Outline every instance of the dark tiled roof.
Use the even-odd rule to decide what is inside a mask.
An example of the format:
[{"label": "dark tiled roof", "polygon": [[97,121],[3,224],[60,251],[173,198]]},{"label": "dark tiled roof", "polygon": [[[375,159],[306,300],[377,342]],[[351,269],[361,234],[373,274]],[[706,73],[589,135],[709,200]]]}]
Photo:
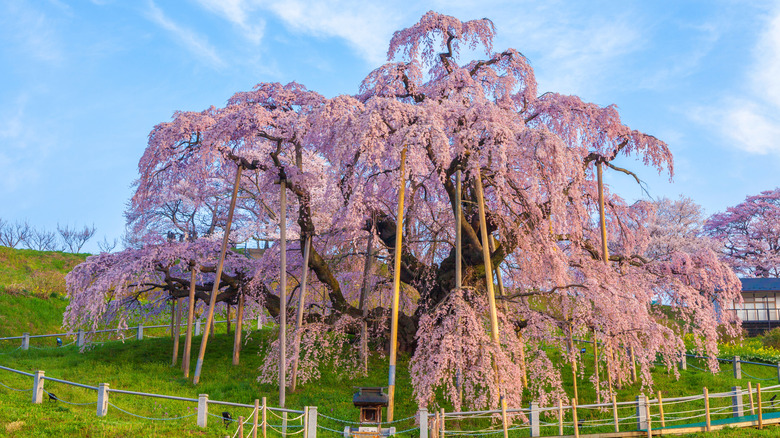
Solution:
[{"label": "dark tiled roof", "polygon": [[780,278],[740,278],[742,284],[742,288],[743,292],[760,291],[780,291]]}]

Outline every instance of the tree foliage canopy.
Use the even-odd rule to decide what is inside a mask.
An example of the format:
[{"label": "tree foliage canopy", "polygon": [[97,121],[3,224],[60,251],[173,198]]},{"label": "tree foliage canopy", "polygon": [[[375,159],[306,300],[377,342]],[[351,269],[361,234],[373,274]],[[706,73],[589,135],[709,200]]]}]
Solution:
[{"label": "tree foliage canopy", "polygon": [[[679,245],[657,251],[660,236],[647,225],[659,222],[654,205],[644,202],[630,205],[606,188],[609,260],[601,255],[595,165],[636,177],[614,163],[615,158],[629,156],[672,176],[672,155],[664,142],[623,125],[615,106],[603,107],[557,93],[538,94],[533,70],[525,56],[513,48],[493,53],[494,23],[485,19],[464,22],[430,11],[414,26],[394,33],[388,52],[389,62],[367,75],[356,96],[342,95],[329,99],[298,84],[259,83],[252,91],[236,93],[224,107],[197,112],[177,112],[171,121],[155,126],[139,166],[140,176],[127,215],[139,248],[92,258],[68,277],[73,295],[86,286],[84,304],[71,304],[69,321],[82,321],[77,315],[139,292],[146,282],[130,278],[152,276],[161,291],[179,297],[187,268],[166,271],[153,253],[174,244],[161,242],[166,231],[175,230],[201,241],[217,237],[224,226],[229,195],[237,165],[248,169],[241,180],[234,242],[257,236],[278,241],[279,178],[286,179],[288,215],[296,224],[289,228],[296,240],[287,274],[299,278],[302,260],[298,251],[307,235],[313,238],[309,268],[314,272],[314,291],[305,304],[311,318],[318,315],[334,327],[350,327],[339,319],[364,317],[358,306],[366,237],[373,232],[382,243],[370,281],[369,320],[384,327],[395,237],[395,209],[400,180],[408,186],[401,271],[403,301],[399,341],[412,355],[414,389],[422,405],[429,402],[435,388],[442,386],[459,407],[451,386],[456,368],[463,370],[468,406],[497,406],[496,369],[502,375],[509,404],[520,406],[517,352],[532,351],[526,364],[535,393],[548,402],[562,394],[560,374],[542,346],[564,345],[561,336],[590,333],[617,357],[608,364],[614,376],[628,372],[625,347],[634,347],[645,383],[651,384],[649,368],[659,353],[670,364],[683,355],[682,330],[696,332],[702,351],[712,353],[716,348],[717,306],[722,307],[739,296],[739,281],[707,246]],[[485,340],[485,273],[482,250],[475,183],[478,174],[484,186],[491,259],[502,275],[501,349],[457,335],[461,329],[478,341]],[[278,314],[278,253],[277,244],[252,263],[242,287],[224,286],[224,300],[251,290],[272,315]],[[463,289],[455,289],[455,174],[463,170]],[[125,257],[151,260],[115,268],[122,272],[105,281],[101,265],[121,265]],[[669,323],[660,305],[673,306],[684,327]],[[215,260],[180,256],[200,272]],[[408,149],[404,175],[399,174],[401,150]],[[483,59],[462,59],[465,52],[484,51]],[[107,314],[92,310],[88,319],[95,322]]]}]

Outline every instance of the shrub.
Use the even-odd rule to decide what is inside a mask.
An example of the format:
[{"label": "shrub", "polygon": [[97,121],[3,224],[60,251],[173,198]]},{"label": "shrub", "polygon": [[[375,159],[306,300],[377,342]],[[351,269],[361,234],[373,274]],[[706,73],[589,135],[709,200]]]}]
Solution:
[{"label": "shrub", "polygon": [[760,339],[764,346],[769,347],[780,350],[780,326],[771,330],[765,332]]}]

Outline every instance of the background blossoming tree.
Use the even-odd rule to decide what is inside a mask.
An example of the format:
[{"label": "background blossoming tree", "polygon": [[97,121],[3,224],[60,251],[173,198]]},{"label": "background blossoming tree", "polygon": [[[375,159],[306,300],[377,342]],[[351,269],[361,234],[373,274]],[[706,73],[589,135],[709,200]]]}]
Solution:
[{"label": "background blossoming tree", "polygon": [[[739,296],[739,283],[733,272],[706,246],[673,246],[661,252],[647,224],[655,222],[656,209],[649,202],[630,205],[604,187],[606,252],[599,224],[597,169],[636,175],[615,163],[618,158],[630,155],[661,172],[672,173],[672,156],[664,142],[623,125],[614,106],[600,107],[573,96],[538,92],[533,70],[525,56],[513,49],[493,52],[494,25],[486,19],[465,22],[430,11],[414,26],[394,33],[386,63],[366,76],[357,95],[326,98],[298,84],[259,84],[253,91],[237,93],[221,108],[176,113],[172,121],[155,126],[139,166],[140,176],[128,216],[143,251],[154,251],[163,229],[193,230],[188,235],[218,235],[224,223],[225,207],[237,166],[253,167],[241,179],[235,242],[258,234],[278,239],[279,181],[284,180],[292,234],[297,238],[286,275],[296,280],[301,274],[304,239],[312,237],[310,267],[315,291],[303,302],[308,318],[324,322],[335,330],[355,330],[341,319],[366,319],[386,343],[388,283],[395,243],[397,193],[401,183],[407,185],[400,275],[403,295],[399,331],[400,348],[412,354],[411,371],[415,393],[421,404],[429,403],[438,387],[456,407],[496,407],[501,392],[512,407],[521,404],[524,373],[535,397],[545,404],[563,396],[560,363],[554,364],[543,346],[560,345],[574,364],[579,360],[570,338],[581,335],[593,336],[603,347],[602,367],[592,380],[605,395],[630,374],[629,353],[633,349],[644,384],[651,384],[649,368],[659,353],[669,365],[683,355],[682,331],[694,332],[703,352],[715,352],[718,321],[714,308]],[[261,304],[278,311],[278,258],[272,248],[256,261],[251,283],[264,291]],[[500,345],[492,344],[486,318],[484,244],[498,275]],[[458,169],[463,173],[461,226],[463,279],[461,290],[455,284],[456,184]],[[477,180],[482,183],[487,210],[486,231],[479,226]],[[72,281],[99,283],[99,276],[86,269],[72,275]],[[668,324],[660,305],[673,306],[683,325]],[[375,252],[363,250],[374,235],[380,244]],[[484,51],[484,59],[463,59],[462,52],[475,53]],[[403,175],[400,163],[403,148],[407,150]],[[93,300],[103,303],[107,297],[95,292]],[[464,395],[455,386],[458,371]]]},{"label": "background blossoming tree", "polygon": [[747,197],[745,201],[720,213],[714,214],[706,223],[706,231],[721,243],[723,255],[736,272],[748,277],[780,277],[780,187]]}]

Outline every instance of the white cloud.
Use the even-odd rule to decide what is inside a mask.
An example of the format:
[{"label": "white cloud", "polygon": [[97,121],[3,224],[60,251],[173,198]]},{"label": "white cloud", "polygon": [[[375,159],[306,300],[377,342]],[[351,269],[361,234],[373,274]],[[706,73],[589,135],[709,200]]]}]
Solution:
[{"label": "white cloud", "polygon": [[251,42],[256,45],[260,43],[264,34],[265,28],[265,20],[256,16],[250,17],[253,11],[258,8],[258,3],[244,0],[197,0],[199,4],[206,9],[223,17],[238,27],[246,38]]},{"label": "white cloud", "polygon": [[59,64],[65,58],[55,23],[44,13],[34,9],[23,2],[6,2],[0,13],[0,36],[14,43],[19,53],[24,57],[31,57],[37,60],[53,64]]},{"label": "white cloud", "polygon": [[776,9],[770,18],[753,51],[754,61],[747,74],[748,88],[744,94],[728,96],[724,99],[717,109],[708,109],[702,110],[703,117],[699,115],[699,120],[716,128],[727,138],[732,141],[734,147],[755,154],[780,154],[780,100],[780,9]]},{"label": "white cloud", "polygon": [[214,48],[205,38],[191,30],[176,23],[166,16],[163,11],[150,0],[147,15],[149,19],[170,33],[189,51],[199,59],[203,60],[212,67],[217,69],[222,68],[225,64]]},{"label": "white cloud", "polygon": [[398,18],[401,14],[399,10],[393,10],[392,4],[354,0],[321,1],[315,0],[290,0],[282,2],[271,2],[265,6],[285,22],[291,29],[322,37],[336,37],[344,39],[355,49],[362,58],[373,64],[379,65],[386,61],[387,44],[392,33],[397,27]]}]

